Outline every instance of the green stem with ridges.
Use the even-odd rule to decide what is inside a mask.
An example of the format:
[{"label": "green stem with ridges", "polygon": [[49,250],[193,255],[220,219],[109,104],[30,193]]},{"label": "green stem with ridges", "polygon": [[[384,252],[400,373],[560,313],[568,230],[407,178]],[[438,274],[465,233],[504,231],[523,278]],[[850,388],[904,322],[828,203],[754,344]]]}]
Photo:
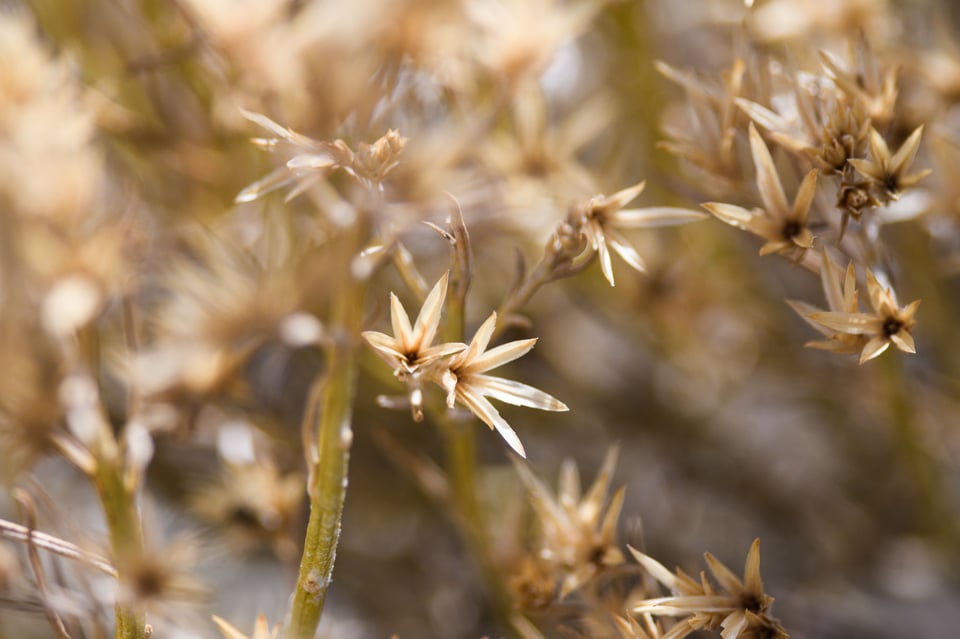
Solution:
[{"label": "green stem with ridges", "polygon": [[284,639],[310,639],[315,635],[331,580],[340,533],[342,516],[346,493],[350,447],[352,442],[352,417],[357,375],[357,348],[363,315],[364,285],[349,274],[350,252],[332,311],[331,325],[339,332],[328,352],[328,372],[325,378],[315,381],[304,419],[312,421],[306,425],[312,429],[316,422],[316,459],[311,472],[310,497],[310,513],[296,587],[283,633]]}]

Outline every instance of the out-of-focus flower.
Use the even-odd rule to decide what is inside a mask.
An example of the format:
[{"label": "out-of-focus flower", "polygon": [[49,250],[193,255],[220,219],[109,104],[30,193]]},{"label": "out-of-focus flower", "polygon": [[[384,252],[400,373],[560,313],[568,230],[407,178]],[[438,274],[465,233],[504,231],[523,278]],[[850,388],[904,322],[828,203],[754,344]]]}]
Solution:
[{"label": "out-of-focus flower", "polygon": [[849,161],[859,173],[878,186],[879,194],[888,202],[898,200],[903,190],[916,184],[931,173],[932,169],[925,169],[912,174],[907,173],[918,151],[923,129],[922,124],[904,142],[895,154],[891,154],[885,140],[875,129],[871,129],[869,141],[870,149],[870,160],[853,159]]},{"label": "out-of-focus flower", "polygon": [[905,307],[900,307],[892,289],[881,284],[871,270],[867,268],[866,273],[867,285],[872,311],[868,313],[858,312],[854,304],[849,311],[831,311],[811,313],[805,316],[828,329],[853,336],[861,336],[867,339],[860,352],[860,363],[862,364],[880,355],[892,344],[905,353],[915,353],[915,343],[910,331],[916,323],[914,316],[921,300],[916,300]]},{"label": "out-of-focus flower", "polygon": [[427,297],[414,325],[411,327],[410,320],[398,297],[391,292],[391,320],[394,337],[375,331],[366,331],[362,335],[377,355],[392,368],[396,377],[408,385],[413,416],[416,421],[422,420],[422,398],[421,379],[424,372],[439,359],[463,350],[467,346],[462,343],[445,343],[431,346],[438,329],[448,284],[448,273],[444,273]]},{"label": "out-of-focus flower", "polygon": [[[608,453],[595,480],[585,495],[581,495],[581,488],[576,466],[570,459],[563,464],[556,497],[525,463],[517,462],[516,467],[519,475],[527,489],[541,530],[541,537],[533,559],[541,570],[528,570],[528,577],[543,574],[549,577],[551,586],[548,594],[562,598],[581,587],[602,570],[623,563],[625,557],[617,546],[616,533],[617,525],[626,490],[622,486],[608,502],[607,497],[619,450],[613,447]],[[531,590],[529,583],[520,574],[511,583],[522,592]]]},{"label": "out-of-focus flower", "polygon": [[678,568],[675,575],[651,557],[632,549],[633,555],[649,574],[672,592],[672,596],[643,600],[632,606],[631,612],[636,615],[681,616],[685,618],[664,635],[662,639],[681,639],[694,630],[720,630],[724,639],[787,639],[787,634],[777,619],[768,614],[774,599],[765,593],[760,573],[759,538],[753,542],[748,553],[742,580],[708,552],[704,555],[711,573],[720,587],[719,592],[702,572],[699,582]]},{"label": "out-of-focus flower", "polygon": [[285,165],[276,169],[265,177],[244,188],[234,199],[239,203],[252,201],[275,190],[291,186],[291,190],[286,197],[288,201],[303,193],[322,180],[333,170],[342,169],[370,188],[380,189],[382,180],[399,162],[399,157],[408,140],[392,129],[372,144],[362,143],[356,153],[342,140],[327,142],[315,140],[282,126],[264,115],[243,111],[245,117],[273,134],[273,138],[253,138],[253,143],[272,152],[279,151],[288,156]]},{"label": "out-of-focus flower", "polygon": [[298,549],[297,529],[303,498],[304,477],[296,473],[281,475],[273,463],[259,462],[243,464],[227,464],[221,481],[195,493],[191,501],[195,512],[206,519],[223,527],[230,541],[234,542],[241,549],[254,547],[265,542],[282,560],[294,559]]},{"label": "out-of-focus flower", "polygon": [[490,397],[515,405],[551,411],[567,411],[568,407],[557,399],[538,389],[515,381],[483,374],[487,371],[519,358],[531,350],[536,342],[536,338],[514,341],[486,350],[495,328],[497,315],[494,311],[477,331],[467,349],[455,354],[434,376],[434,380],[447,391],[447,404],[451,409],[457,400],[491,428],[496,430],[514,451],[525,458],[525,451],[515,432],[486,397]]},{"label": "out-of-focus flower", "polygon": [[271,630],[268,623],[266,615],[261,613],[257,618],[254,629],[253,634],[248,636],[240,631],[223,619],[217,616],[213,616],[213,620],[220,630],[226,639],[276,639],[279,632],[279,626],[276,626]]},{"label": "out-of-focus flower", "polygon": [[756,180],[759,193],[765,208],[749,210],[735,205],[711,202],[702,205],[723,222],[748,231],[766,240],[759,254],[781,253],[801,259],[808,248],[812,247],[814,238],[807,224],[807,217],[816,192],[817,171],[813,170],[808,173],[799,188],[792,207],[788,205],[783,187],[769,151],[756,129],[751,122],[750,129],[750,143],[757,174]]},{"label": "out-of-focus flower", "polygon": [[640,194],[645,186],[645,180],[633,186],[622,190],[610,196],[598,195],[584,203],[574,206],[570,213],[570,224],[576,228],[580,228],[587,238],[592,249],[599,254],[602,271],[611,286],[615,284],[609,247],[614,249],[630,266],[641,272],[645,271],[644,261],[637,252],[620,233],[618,229],[631,228],[647,228],[682,224],[702,219],[707,216],[699,211],[674,207],[654,207],[631,209],[623,208]]}]

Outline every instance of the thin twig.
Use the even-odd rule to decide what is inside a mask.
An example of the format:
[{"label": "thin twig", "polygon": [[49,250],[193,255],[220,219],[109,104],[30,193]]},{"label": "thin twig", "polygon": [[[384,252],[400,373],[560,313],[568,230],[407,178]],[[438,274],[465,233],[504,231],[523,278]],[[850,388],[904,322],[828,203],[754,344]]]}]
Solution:
[{"label": "thin twig", "polygon": [[11,540],[29,543],[66,558],[82,562],[113,578],[117,578],[117,572],[107,559],[88,552],[71,543],[51,535],[37,531],[0,518],[0,536]]},{"label": "thin twig", "polygon": [[12,495],[21,507],[23,517],[27,525],[26,544],[29,561],[44,610],[50,624],[61,639],[71,639],[61,618],[53,606],[49,604],[47,583],[42,563],[33,538],[33,532],[36,522],[36,509],[32,499],[26,491],[18,488],[13,490]]}]

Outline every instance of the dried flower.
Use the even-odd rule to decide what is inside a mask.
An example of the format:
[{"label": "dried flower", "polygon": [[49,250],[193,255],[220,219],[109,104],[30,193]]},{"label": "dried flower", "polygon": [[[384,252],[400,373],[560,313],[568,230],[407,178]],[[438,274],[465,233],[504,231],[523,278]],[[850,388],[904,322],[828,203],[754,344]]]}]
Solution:
[{"label": "dried flower", "polygon": [[257,618],[254,629],[253,634],[248,636],[244,634],[220,617],[213,616],[213,620],[223,634],[226,639],[276,639],[279,632],[279,626],[275,626],[271,631],[265,614],[260,613]]},{"label": "dried flower", "polygon": [[717,590],[702,572],[698,582],[678,568],[675,575],[654,559],[631,548],[634,557],[653,577],[672,592],[671,596],[640,601],[631,608],[634,615],[646,614],[687,617],[663,636],[663,639],[680,639],[695,630],[722,630],[723,639],[786,639],[787,634],[778,621],[768,613],[774,599],[765,593],[760,573],[759,539],[755,539],[748,553],[742,580],[708,552],[704,555],[711,573],[722,590]]},{"label": "dried flower", "polygon": [[536,342],[536,338],[515,341],[486,350],[495,328],[497,313],[493,312],[477,331],[467,349],[458,353],[445,363],[439,374],[435,373],[434,381],[446,390],[448,407],[452,408],[457,400],[492,429],[496,430],[514,451],[525,458],[525,451],[517,435],[496,409],[485,397],[490,397],[515,405],[551,411],[568,411],[567,406],[547,393],[516,381],[485,375],[485,372],[521,357],[532,349]]},{"label": "dried flower", "polygon": [[916,323],[914,317],[921,300],[916,300],[902,309],[898,304],[893,290],[881,284],[871,270],[867,268],[866,275],[868,292],[873,312],[867,313],[858,312],[855,306],[842,312],[835,311],[811,313],[805,316],[826,328],[837,332],[867,338],[860,353],[860,364],[879,356],[893,343],[902,352],[915,353],[915,343],[910,331]]},{"label": "dried flower", "polygon": [[701,212],[675,207],[653,207],[634,209],[623,209],[623,207],[637,197],[645,187],[645,180],[608,197],[599,195],[582,204],[573,207],[570,213],[570,223],[577,228],[581,228],[592,249],[599,254],[603,274],[611,285],[615,285],[609,248],[613,248],[629,265],[641,272],[645,272],[645,264],[637,252],[619,232],[619,228],[643,228],[676,225],[703,219],[705,215]]},{"label": "dried flower", "polygon": [[[859,312],[855,273],[853,261],[849,263],[842,281],[839,272],[826,251],[822,253],[820,274],[824,292],[830,311],[845,314],[854,314]],[[866,340],[863,336],[838,331],[827,327],[811,319],[810,315],[823,311],[802,301],[787,300],[787,303],[811,326],[829,339],[809,342],[805,346],[843,354],[857,353],[861,350]]]},{"label": "dried flower", "polygon": [[850,162],[858,172],[877,185],[880,190],[880,194],[887,202],[898,200],[902,191],[916,184],[931,173],[932,169],[927,169],[911,174],[907,174],[919,148],[923,128],[921,124],[892,156],[885,140],[875,129],[871,128],[869,141],[870,149],[870,160],[851,159]]},{"label": "dried flower", "polygon": [[817,170],[812,170],[806,175],[798,191],[792,207],[788,206],[782,185],[768,148],[751,122],[750,129],[750,144],[757,173],[756,180],[760,196],[765,208],[749,210],[735,205],[719,203],[707,203],[702,205],[723,222],[748,231],[766,240],[760,251],[760,256],[772,253],[793,254],[798,259],[802,258],[806,250],[812,247],[814,238],[807,225],[807,217],[816,192]]},{"label": "dried flower", "polygon": [[282,150],[289,156],[285,164],[242,190],[234,200],[239,203],[252,201],[275,190],[289,186],[293,187],[286,197],[288,201],[303,193],[322,180],[332,171],[341,168],[369,188],[381,189],[381,180],[399,163],[399,156],[408,140],[392,129],[372,144],[361,144],[356,154],[343,140],[338,139],[331,143],[312,139],[283,126],[260,114],[244,111],[243,116],[277,136],[272,138],[256,138],[251,141],[272,152]]},{"label": "dried flower", "polygon": [[581,495],[580,482],[576,465],[568,459],[561,468],[558,493],[555,498],[541,480],[537,478],[526,464],[517,462],[515,466],[521,479],[529,491],[532,504],[537,515],[542,535],[534,559],[541,564],[541,571],[551,576],[553,583],[559,585],[558,597],[562,598],[581,587],[603,569],[623,563],[625,557],[617,546],[616,533],[617,525],[626,490],[621,486],[608,503],[607,496],[619,450],[613,447],[607,454],[596,478],[585,496]]},{"label": "dried flower", "polygon": [[448,273],[444,273],[427,297],[413,327],[407,314],[397,296],[391,292],[391,320],[394,337],[375,331],[366,331],[362,335],[378,356],[392,368],[396,377],[408,386],[413,416],[416,421],[422,420],[422,391],[420,381],[424,372],[439,359],[463,350],[467,345],[460,343],[445,343],[431,346],[438,329],[448,285]]}]

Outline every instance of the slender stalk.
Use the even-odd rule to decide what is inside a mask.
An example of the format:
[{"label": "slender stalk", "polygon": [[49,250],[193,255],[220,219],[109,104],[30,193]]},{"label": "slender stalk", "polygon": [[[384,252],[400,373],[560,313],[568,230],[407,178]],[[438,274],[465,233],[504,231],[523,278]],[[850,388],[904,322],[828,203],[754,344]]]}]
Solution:
[{"label": "slender stalk", "polygon": [[315,453],[307,457],[313,460],[308,489],[310,496],[310,512],[297,583],[283,633],[284,639],[308,639],[314,636],[321,617],[327,591],[331,582],[346,492],[350,448],[352,441],[352,413],[356,387],[357,365],[356,351],[362,322],[364,286],[346,272],[333,306],[331,323],[340,333],[330,349],[328,356],[328,372],[325,378],[316,380],[305,415],[305,430],[316,430]]},{"label": "slender stalk", "polygon": [[[120,455],[104,455],[98,460],[96,472],[93,479],[104,513],[109,533],[113,560],[121,582],[123,581],[127,562],[137,558],[143,551],[143,539],[140,521],[135,502],[135,496],[125,484]],[[121,603],[116,604],[116,639],[146,639],[146,634],[144,613]]]}]

